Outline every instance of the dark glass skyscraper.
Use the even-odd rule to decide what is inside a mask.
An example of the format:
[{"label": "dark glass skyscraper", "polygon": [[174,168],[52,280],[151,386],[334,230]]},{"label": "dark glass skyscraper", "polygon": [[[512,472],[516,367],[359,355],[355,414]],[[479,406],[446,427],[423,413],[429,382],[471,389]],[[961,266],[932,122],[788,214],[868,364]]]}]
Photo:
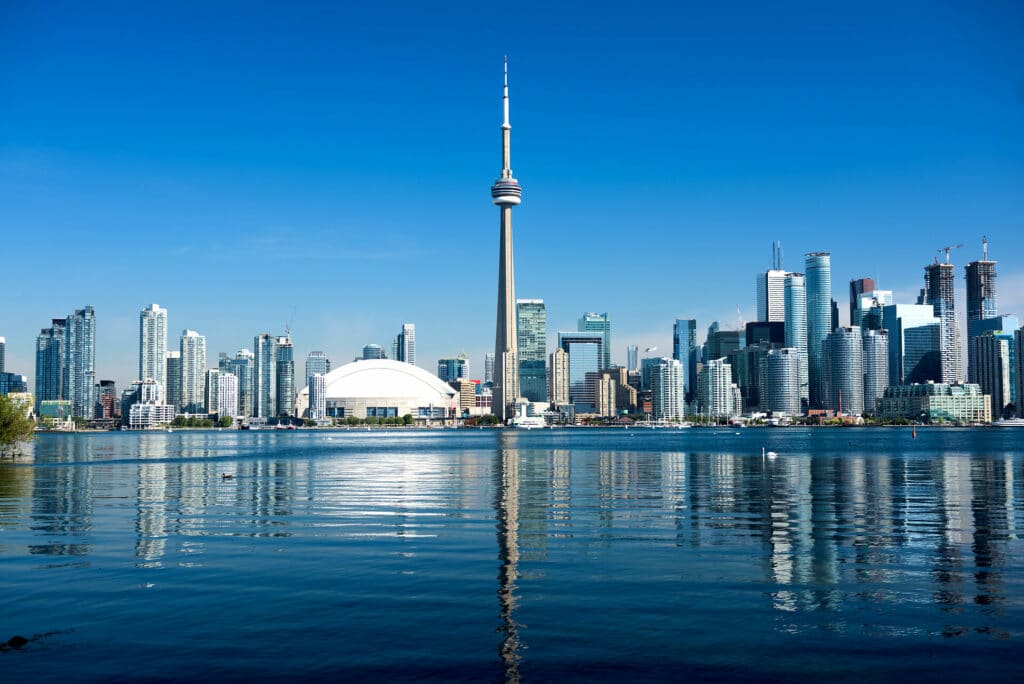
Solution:
[{"label": "dark glass skyscraper", "polygon": [[517,327],[519,362],[519,387],[521,396],[533,402],[542,402],[547,400],[546,351],[546,311],[543,299],[518,299],[517,304]]},{"label": "dark glass skyscraper", "polygon": [[37,413],[42,401],[57,400],[66,398],[63,390],[64,372],[64,343],[66,324],[66,319],[52,319],[51,327],[42,329],[37,338],[36,355],[35,397]]},{"label": "dark glass skyscraper", "polygon": [[696,393],[697,371],[699,348],[697,344],[696,319],[676,319],[673,328],[673,347],[672,358],[679,361],[683,366],[685,401],[693,401]]},{"label": "dark glass skyscraper", "polygon": [[94,411],[96,378],[95,373],[95,314],[92,306],[76,310],[66,320],[65,337],[64,341],[63,386],[64,398],[71,402],[72,417],[92,418]]},{"label": "dark glass skyscraper", "polygon": [[940,319],[940,363],[942,381],[951,384],[960,382],[963,376],[960,355],[960,336],[955,314],[954,269],[953,264],[947,262],[930,264],[925,267],[924,303],[932,305],[935,316]]}]

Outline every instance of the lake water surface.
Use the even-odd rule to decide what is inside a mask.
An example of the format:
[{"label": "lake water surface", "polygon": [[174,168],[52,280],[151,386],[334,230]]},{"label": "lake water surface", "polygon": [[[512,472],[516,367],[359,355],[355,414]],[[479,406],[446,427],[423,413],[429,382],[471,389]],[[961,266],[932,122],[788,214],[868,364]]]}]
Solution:
[{"label": "lake water surface", "polygon": [[[920,429],[915,440],[908,429],[795,429],[351,431],[118,433],[40,436],[27,456],[0,464],[0,642],[21,634],[29,644],[0,652],[0,681],[266,679],[539,681],[570,680],[866,681],[1020,680],[1024,652],[1024,429]],[[779,454],[763,460],[762,446]]]}]

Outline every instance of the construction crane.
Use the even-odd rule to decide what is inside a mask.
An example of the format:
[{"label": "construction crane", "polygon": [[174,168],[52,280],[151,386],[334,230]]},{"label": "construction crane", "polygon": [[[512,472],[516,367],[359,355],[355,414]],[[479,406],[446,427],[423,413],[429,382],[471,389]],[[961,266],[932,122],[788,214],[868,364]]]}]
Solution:
[{"label": "construction crane", "polygon": [[951,250],[961,248],[965,246],[962,244],[958,244],[954,246],[946,246],[938,249],[937,252],[941,254],[941,253],[945,252],[945,263],[948,264],[950,263],[950,254]]}]

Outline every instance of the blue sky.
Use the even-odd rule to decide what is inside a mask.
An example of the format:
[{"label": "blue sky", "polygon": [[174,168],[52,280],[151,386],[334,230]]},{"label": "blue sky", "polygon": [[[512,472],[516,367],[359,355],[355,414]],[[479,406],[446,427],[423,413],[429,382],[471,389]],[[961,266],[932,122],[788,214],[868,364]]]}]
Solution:
[{"label": "blue sky", "polygon": [[803,270],[803,252],[832,251],[834,292],[845,306],[848,279],[869,274],[907,301],[939,246],[966,243],[953,257],[962,284],[962,263],[979,256],[982,233],[999,263],[1000,309],[1024,315],[1024,5],[1018,2],[796,3],[322,3],[66,3],[0,2],[0,234],[6,273],[0,305],[0,335],[8,339],[8,369],[34,376],[33,338],[49,320],[89,303],[98,311],[98,374],[125,383],[136,374],[138,309],[154,301],[170,309],[171,345],[186,326],[207,335],[209,356],[251,345],[253,334],[292,327],[298,354],[323,348],[337,364],[351,359],[366,342],[388,345],[405,320],[417,324],[418,364],[433,371],[437,357],[466,351],[478,377],[494,331],[498,216],[487,191],[499,171],[501,58],[510,54],[513,167],[525,190],[515,215],[517,295],[547,300],[550,338],[586,311],[608,312],[613,320],[613,360],[623,360],[627,343],[668,349],[674,317],[736,325],[736,305],[753,320],[754,274],[769,265],[771,240],[782,240],[789,270]]}]

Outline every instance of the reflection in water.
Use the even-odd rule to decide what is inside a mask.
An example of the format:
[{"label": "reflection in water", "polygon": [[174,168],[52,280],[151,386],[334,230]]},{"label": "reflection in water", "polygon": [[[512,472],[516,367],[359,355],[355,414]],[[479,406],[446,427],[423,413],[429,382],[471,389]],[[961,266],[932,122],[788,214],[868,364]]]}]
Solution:
[{"label": "reflection in water", "polygon": [[497,450],[495,470],[498,556],[500,564],[498,579],[498,596],[502,623],[498,630],[502,635],[499,654],[505,668],[506,682],[519,682],[520,645],[517,625],[514,614],[516,603],[515,591],[519,573],[519,480],[520,458],[516,445],[517,436],[513,433],[502,432]]},{"label": "reflection in water", "polygon": [[[938,449],[929,453],[802,453],[794,448],[773,460],[762,460],[759,449],[640,439],[625,442],[554,434],[528,435],[505,431],[463,436],[376,437],[214,433],[44,437],[35,446],[35,461],[0,464],[0,561],[42,556],[116,557],[118,539],[137,571],[201,573],[204,566],[232,568],[240,556],[272,547],[328,575],[349,561],[361,573],[353,584],[384,577],[409,578],[404,597],[447,592],[470,604],[458,589],[479,579],[487,609],[487,649],[497,648],[506,680],[518,682],[527,656],[542,649],[552,621],[529,619],[554,601],[586,601],[596,613],[629,598],[671,630],[690,617],[657,613],[658,598],[642,594],[660,578],[671,577],[659,591],[723,591],[767,634],[828,633],[1019,636],[1010,629],[1024,599],[1020,582],[1021,456]],[[586,595],[586,581],[623,589],[624,597]],[[496,524],[498,635],[494,635],[494,528]],[[484,579],[460,576],[483,558],[488,572]],[[598,618],[576,630],[613,629]],[[309,555],[310,539],[325,544]]]}]

